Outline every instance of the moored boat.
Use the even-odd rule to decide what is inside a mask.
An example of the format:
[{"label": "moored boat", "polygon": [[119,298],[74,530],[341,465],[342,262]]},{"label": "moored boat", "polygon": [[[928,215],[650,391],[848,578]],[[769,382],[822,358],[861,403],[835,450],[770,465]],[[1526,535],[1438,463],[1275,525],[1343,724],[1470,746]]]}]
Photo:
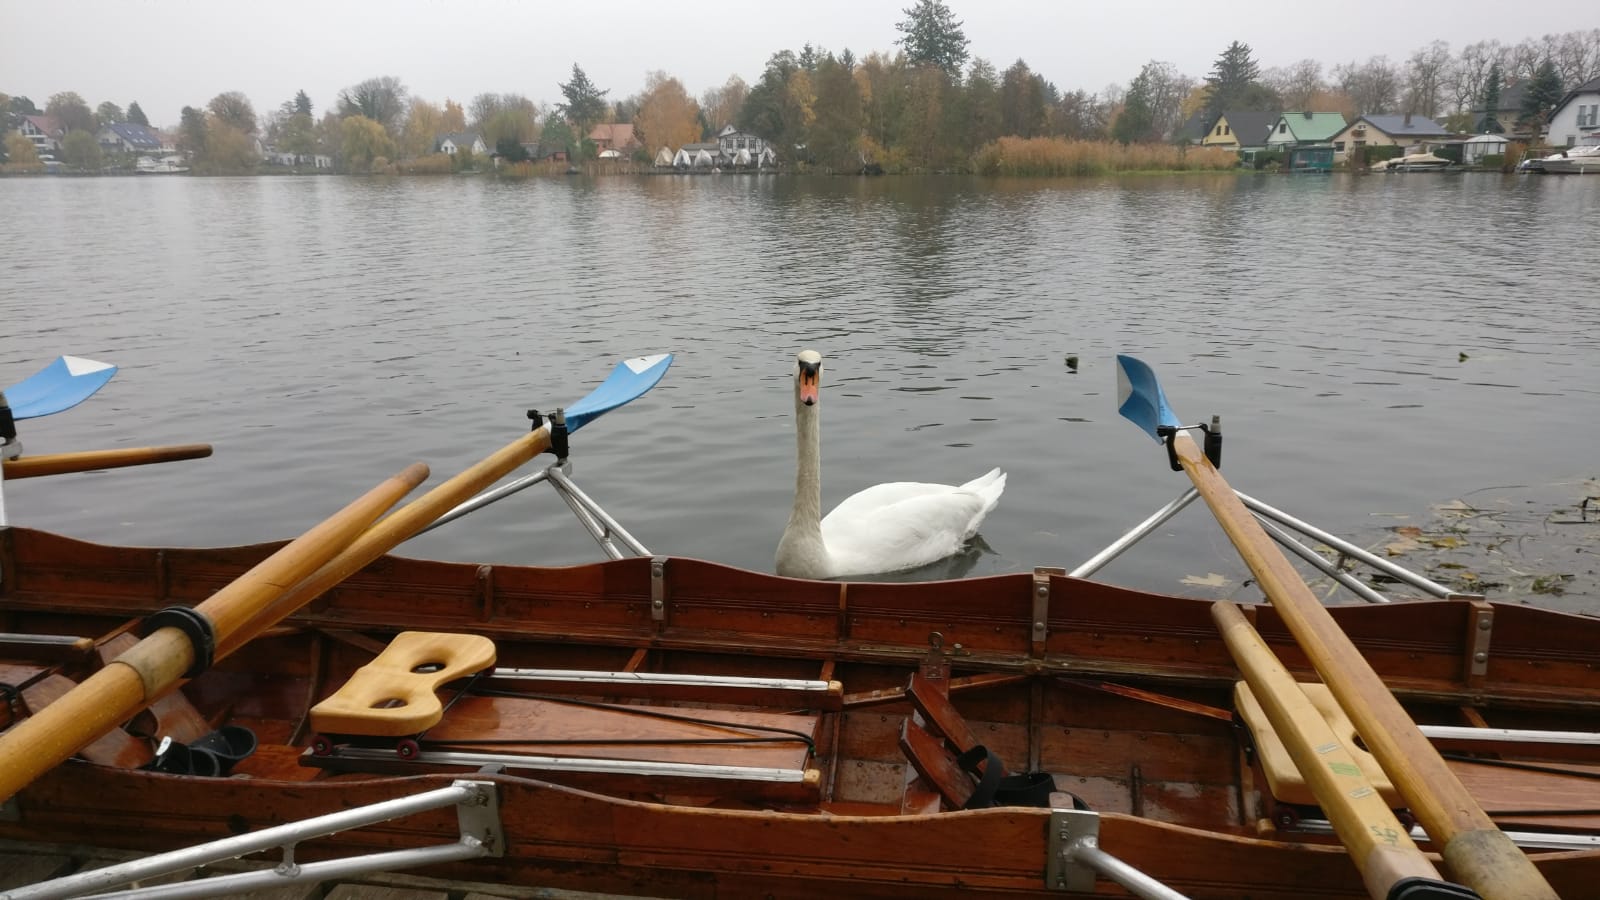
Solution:
[{"label": "moored boat", "polygon": [[1600,174],[1600,144],[1587,144],[1565,149],[1541,158],[1527,160],[1519,167],[1526,171],[1538,174]]}]

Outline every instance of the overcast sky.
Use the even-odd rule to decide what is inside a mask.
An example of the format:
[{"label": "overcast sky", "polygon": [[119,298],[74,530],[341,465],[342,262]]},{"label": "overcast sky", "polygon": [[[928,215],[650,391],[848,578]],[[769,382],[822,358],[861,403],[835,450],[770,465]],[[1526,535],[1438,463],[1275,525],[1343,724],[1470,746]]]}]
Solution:
[{"label": "overcast sky", "polygon": [[[42,108],[52,93],[74,90],[90,104],[138,101],[155,126],[176,124],[182,105],[200,106],[221,91],[242,90],[262,113],[305,89],[320,117],[343,87],[380,74],[398,76],[416,97],[463,102],[482,92],[516,92],[542,103],[560,99],[558,83],[567,80],[575,62],[614,100],[641,91],[646,72],[659,69],[679,78],[695,97],[737,74],[753,85],[772,53],[809,43],[831,51],[892,51],[909,0],[746,0],[730,2],[604,0],[558,4],[525,0],[255,0],[0,0],[0,92],[28,96]],[[1183,73],[1202,78],[1230,40],[1247,42],[1263,69],[1313,57],[1327,65],[1383,54],[1397,61],[1435,39],[1446,40],[1453,50],[1486,38],[1507,42],[1594,26],[1597,16],[1578,13],[1586,4],[1509,4],[1501,0],[1456,0],[1444,5],[1362,0],[1310,4],[1181,0],[948,0],[971,42],[969,51],[1003,69],[1019,58],[1064,91],[1127,82],[1151,58],[1171,62]]]}]

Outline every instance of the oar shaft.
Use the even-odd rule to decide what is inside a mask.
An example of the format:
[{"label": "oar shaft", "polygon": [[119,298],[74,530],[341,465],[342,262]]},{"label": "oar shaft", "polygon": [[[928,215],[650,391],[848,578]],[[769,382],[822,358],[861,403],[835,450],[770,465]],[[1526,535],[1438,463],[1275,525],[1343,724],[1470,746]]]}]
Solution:
[{"label": "oar shaft", "polygon": [[1352,752],[1324,719],[1239,609],[1228,601],[1212,605],[1212,615],[1236,663],[1276,733],[1320,804],[1359,871],[1370,895],[1377,900],[1385,900],[1396,883],[1406,878],[1441,879],[1437,870],[1417,846],[1361,770]]},{"label": "oar shaft", "polygon": [[[178,684],[198,657],[187,633],[176,627],[159,628],[62,697],[0,735],[0,799],[9,798],[31,781],[131,717]],[[417,464],[390,478],[251,569],[194,609],[211,621],[219,646],[227,641],[236,646],[252,635],[240,627],[248,623],[252,604],[258,606],[333,557],[373,521],[428,476],[426,465]]]},{"label": "oar shaft", "polygon": [[127,467],[207,457],[213,453],[209,443],[150,447],[84,451],[24,457],[3,461],[3,474],[6,479],[17,479],[93,470]]},{"label": "oar shaft", "polygon": [[1443,855],[1453,877],[1476,890],[1486,900],[1558,897],[1526,856],[1493,824],[1356,648],[1187,433],[1179,431],[1174,441],[1178,460],[1316,670],[1352,721],[1372,752]]},{"label": "oar shaft", "polygon": [[[251,620],[249,631],[256,633],[277,623],[326,591],[416,534],[439,517],[550,447],[549,429],[547,425],[521,437],[404,506],[370,528],[334,558],[258,612]],[[218,640],[218,657],[223,656],[237,648],[241,642]]]}]

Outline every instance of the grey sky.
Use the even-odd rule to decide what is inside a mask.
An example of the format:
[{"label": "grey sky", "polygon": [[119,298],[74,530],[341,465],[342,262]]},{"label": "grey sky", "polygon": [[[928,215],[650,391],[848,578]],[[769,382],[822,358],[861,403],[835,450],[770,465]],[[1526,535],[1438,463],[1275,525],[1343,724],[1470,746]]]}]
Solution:
[{"label": "grey sky", "polygon": [[[510,0],[347,0],[239,2],[232,0],[2,0],[0,15],[0,92],[27,95],[42,108],[51,93],[74,90],[93,106],[107,99],[123,106],[136,99],[155,125],[175,124],[182,105],[201,105],[221,91],[240,90],[264,113],[304,88],[321,116],[343,87],[377,75],[397,75],[417,97],[465,102],[480,92],[517,92],[543,103],[555,100],[575,61],[614,100],[641,90],[647,71],[659,69],[679,78],[694,96],[736,74],[753,84],[771,53],[809,43],[833,51],[892,51],[907,0],[700,3],[671,0],[551,3]],[[1501,0],[1457,0],[1442,15],[1439,6],[1364,0],[1297,6],[1280,2],[1201,3],[1194,0],[1115,0],[1105,3],[1028,0],[948,0],[971,42],[970,51],[1003,69],[1018,58],[1062,89],[1098,91],[1113,82],[1126,83],[1151,58],[1171,62],[1183,73],[1202,78],[1219,52],[1235,39],[1250,44],[1263,69],[1313,57],[1327,65],[1384,54],[1397,61],[1437,38],[1459,47],[1484,39],[1507,41],[1594,27],[1595,16],[1576,13],[1584,4],[1539,4],[1513,9]]]}]

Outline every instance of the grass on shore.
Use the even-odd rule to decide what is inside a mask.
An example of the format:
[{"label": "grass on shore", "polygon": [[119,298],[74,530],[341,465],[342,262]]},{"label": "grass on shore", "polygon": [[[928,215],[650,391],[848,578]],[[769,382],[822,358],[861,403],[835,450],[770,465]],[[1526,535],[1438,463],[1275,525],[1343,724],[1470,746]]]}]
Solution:
[{"label": "grass on shore", "polygon": [[1004,137],[978,150],[973,159],[973,169],[977,174],[1042,177],[1100,175],[1135,172],[1182,171],[1233,171],[1239,165],[1235,152],[1219,148],[1183,147],[1166,144],[1122,144],[1111,141],[1068,140],[1059,138],[1034,138]]}]

